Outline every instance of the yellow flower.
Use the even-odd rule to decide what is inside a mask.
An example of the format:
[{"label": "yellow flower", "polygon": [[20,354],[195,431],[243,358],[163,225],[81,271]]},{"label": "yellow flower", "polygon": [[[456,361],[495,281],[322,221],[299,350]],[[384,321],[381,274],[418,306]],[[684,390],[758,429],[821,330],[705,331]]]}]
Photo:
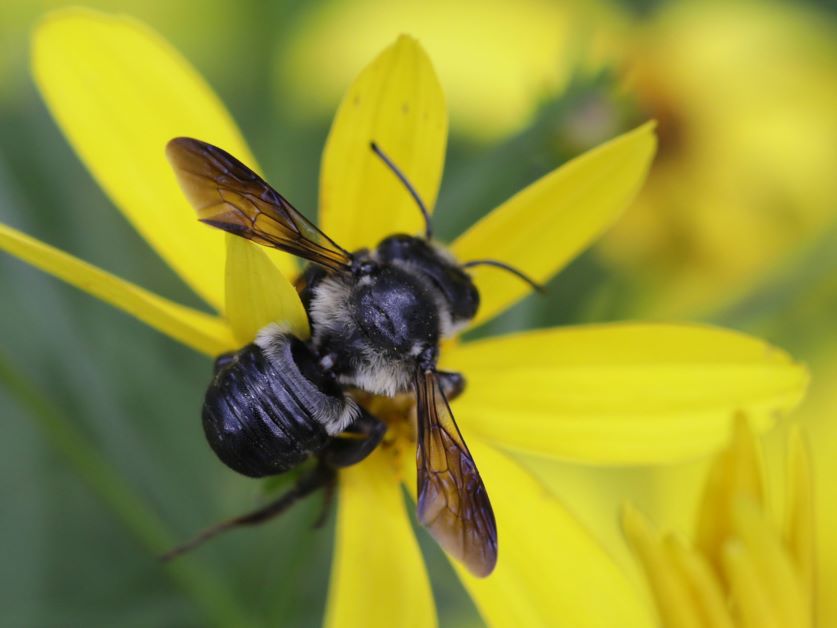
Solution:
[{"label": "yellow flower", "polygon": [[601,243],[605,259],[646,283],[645,297],[657,315],[680,315],[684,312],[709,311],[735,302],[761,283],[835,223],[834,199],[837,195],[837,82],[835,76],[837,29],[831,17],[801,3],[749,2],[689,2],[664,4],[648,23],[635,23],[620,45],[613,45],[614,64],[625,72],[628,94],[635,99],[642,114],[660,120],[660,151],[649,179],[632,210]]},{"label": "yellow flower", "polygon": [[[630,323],[533,331],[445,346],[440,366],[465,372],[469,390],[452,406],[495,505],[501,554],[494,574],[481,581],[456,568],[483,617],[494,625],[539,625],[561,620],[572,626],[651,625],[649,616],[627,579],[584,528],[506,453],[509,449],[589,463],[655,464],[700,454],[720,445],[734,410],[748,411],[762,427],[799,402],[806,384],[806,371],[781,351],[738,333],[705,327]],[[286,321],[300,336],[307,332],[304,310],[287,279],[299,271],[294,259],[199,225],[163,155],[170,138],[187,134],[223,147],[253,167],[256,163],[228,114],[204,81],[164,40],[136,21],[79,10],[52,13],[34,32],[33,65],[36,81],[55,119],[97,181],[150,245],[219,314],[208,314],[171,302],[0,224],[0,248],[118,307],[209,357],[250,342],[257,329],[274,320]],[[321,171],[320,226],[346,249],[372,244],[393,231],[420,232],[422,219],[408,196],[368,149],[372,136],[388,151],[432,208],[441,178],[447,133],[447,116],[441,89],[429,60],[415,40],[402,36],[361,72],[341,104],[325,148]],[[436,619],[429,583],[401,496],[400,481],[414,491],[415,473],[409,430],[403,420],[391,423],[386,443],[364,462],[340,473],[337,539],[326,620],[330,625],[433,625]],[[652,125],[645,125],[577,158],[519,192],[453,242],[451,249],[460,260],[490,255],[514,263],[542,282],[557,272],[614,221],[640,188],[656,145]],[[521,282],[483,267],[473,273],[483,301],[475,325],[487,321],[526,295]]]},{"label": "yellow flower", "polygon": [[783,529],[778,527],[767,504],[766,488],[757,441],[744,419],[738,419],[732,442],[717,458],[709,473],[697,522],[694,542],[691,546],[672,533],[661,537],[635,509],[628,507],[623,514],[623,530],[643,566],[664,626],[679,628],[731,628],[735,626],[767,628],[802,628],[814,626],[814,529],[812,471],[806,446],[797,431],[792,432],[788,448],[786,515]]}]

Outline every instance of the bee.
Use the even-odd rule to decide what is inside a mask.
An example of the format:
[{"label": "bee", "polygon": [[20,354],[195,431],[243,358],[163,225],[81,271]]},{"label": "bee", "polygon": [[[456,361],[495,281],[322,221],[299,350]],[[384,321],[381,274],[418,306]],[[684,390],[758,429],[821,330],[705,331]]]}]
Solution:
[{"label": "bee", "polygon": [[491,503],[473,458],[457,426],[448,402],[465,388],[463,375],[437,370],[440,341],[473,320],[479,305],[479,293],[466,268],[480,264],[498,266],[539,287],[523,273],[497,260],[476,260],[462,264],[433,239],[429,213],[410,182],[374,142],[369,146],[397,176],[415,200],[425,219],[424,237],[394,233],[373,248],[349,252],[316,227],[258,175],[226,151],[199,140],[181,137],[169,141],[166,152],[183,190],[203,223],[265,246],[288,252],[309,262],[296,284],[310,322],[311,338],[302,340],[277,323],[262,328],[252,343],[217,358],[203,405],[202,421],[208,443],[223,463],[245,476],[264,477],[287,472],[314,456],[316,468],[276,501],[252,513],[219,524],[165,556],[170,558],[231,527],[259,523],[280,513],[297,500],[323,487],[333,486],[336,469],[359,463],[375,449],[386,432],[386,425],[356,402],[351,391],[387,396],[408,393],[415,394],[417,421],[417,518],[443,548],[476,575],[487,576],[497,561],[497,529]]}]

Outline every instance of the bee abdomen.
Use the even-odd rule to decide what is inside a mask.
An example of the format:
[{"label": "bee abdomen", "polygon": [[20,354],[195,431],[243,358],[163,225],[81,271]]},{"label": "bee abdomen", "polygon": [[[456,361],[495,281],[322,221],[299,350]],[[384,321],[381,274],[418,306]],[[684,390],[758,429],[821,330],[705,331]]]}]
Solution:
[{"label": "bee abdomen", "polygon": [[321,372],[314,355],[300,340],[277,329],[267,328],[256,341],[234,354],[223,356],[216,364],[216,373],[206,393],[202,416],[205,434],[213,450],[226,465],[247,476],[256,477],[278,474],[298,465],[313,453],[323,448],[332,434],[345,428],[356,416],[357,406],[345,396],[341,389]]}]

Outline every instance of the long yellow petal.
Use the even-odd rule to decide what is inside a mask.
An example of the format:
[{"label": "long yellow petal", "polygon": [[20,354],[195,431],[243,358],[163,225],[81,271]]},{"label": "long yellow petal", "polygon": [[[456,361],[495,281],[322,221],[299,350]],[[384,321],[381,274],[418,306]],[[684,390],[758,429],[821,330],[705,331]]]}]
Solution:
[{"label": "long yellow petal", "polygon": [[663,625],[669,628],[700,628],[704,625],[701,621],[700,610],[696,607],[688,586],[677,569],[658,534],[638,511],[627,505],[622,514],[622,527],[631,547],[642,565],[654,596]]},{"label": "long yellow petal", "polygon": [[237,339],[242,345],[252,342],[259,330],[269,323],[275,322],[281,324],[300,338],[307,338],[309,334],[307,315],[294,287],[268,258],[262,248],[242,238],[228,234],[225,280],[226,292],[226,315]]},{"label": "long yellow petal", "polygon": [[720,574],[722,569],[724,546],[728,539],[734,536],[733,512],[739,500],[745,499],[764,508],[766,497],[763,463],[760,446],[745,417],[737,416],[731,441],[723,451],[718,454],[711,467],[705,484],[695,532],[695,545]]},{"label": "long yellow petal", "polygon": [[[540,282],[545,282],[561,269],[613,223],[634,198],[644,181],[656,147],[653,123],[648,123],[576,158],[519,192],[473,226],[452,244],[453,253],[461,261],[492,258],[514,265]],[[482,299],[475,323],[486,321],[510,306],[529,292],[528,286],[515,277],[492,268],[473,268],[473,275]]]},{"label": "long yellow petal", "polygon": [[213,356],[233,348],[235,344],[230,328],[223,320],[167,300],[0,223],[0,248],[36,267],[134,316],[148,325],[170,336],[183,344],[208,355]]},{"label": "long yellow petal", "polygon": [[677,538],[670,536],[664,540],[664,547],[669,559],[679,572],[682,578],[688,585],[694,603],[706,628],[734,628],[734,623],[725,600],[725,594],[718,579],[703,556],[687,547]]},{"label": "long yellow petal", "polygon": [[[564,625],[576,628],[626,626],[637,628],[655,625],[650,608],[644,604],[625,575],[582,525],[528,473],[508,456],[476,438],[469,438],[468,443],[486,486],[497,520],[499,558],[494,572],[486,578],[474,578],[460,564],[453,565],[487,624],[491,626],[545,626]],[[409,490],[415,495],[415,465],[405,460],[404,476]]]},{"label": "long yellow petal", "polygon": [[496,444],[533,453],[593,463],[659,463],[697,456],[726,443],[731,419],[739,409],[754,415],[761,426],[769,424],[778,413],[797,405],[804,391],[808,375],[783,352],[759,340],[734,332],[702,326],[639,324],[607,324],[534,331],[451,346],[442,356],[441,369],[463,372],[468,382],[465,393],[453,403],[453,411],[462,426]]},{"label": "long yellow petal", "polygon": [[452,120],[458,132],[479,141],[501,141],[525,128],[544,99],[560,93],[568,81],[591,68],[601,68],[602,54],[590,41],[589,18],[596,17],[596,31],[619,19],[613,10],[584,4],[530,0],[515,3],[513,12],[505,0],[424,0],[420,2],[383,3],[377,0],[353,0],[349,2],[328,2],[307,7],[286,38],[275,43],[275,59],[289,100],[296,110],[312,119],[329,111],[357,69],[390,41],[391,33],[410,32],[421,40],[435,63],[450,104]]},{"label": "long yellow petal", "polygon": [[386,450],[379,448],[365,462],[340,471],[339,498],[336,539],[325,625],[334,628],[355,627],[374,628],[431,627],[436,625],[435,607],[426,570],[407,514],[396,471]]},{"label": "long yellow petal", "polygon": [[376,142],[411,182],[428,208],[433,210],[443,169],[448,123],[443,93],[430,61],[421,46],[411,37],[402,35],[365,68],[348,90],[337,112],[324,150],[320,186],[320,222],[322,229],[342,246],[350,250],[377,244],[383,237],[395,233],[421,234],[425,226],[420,211],[404,186],[370,149],[370,142]]},{"label": "long yellow petal", "polygon": [[808,447],[797,427],[793,427],[789,441],[787,487],[788,503],[785,539],[789,552],[793,559],[801,582],[806,594],[809,606],[813,605],[815,562],[815,524],[813,486],[813,475]]},{"label": "long yellow petal", "polygon": [[758,571],[753,554],[739,541],[730,541],[724,546],[722,556],[725,577],[732,592],[732,597],[738,616],[738,625],[742,628],[785,628],[777,616],[773,602]]},{"label": "long yellow petal", "polygon": [[749,551],[763,588],[768,594],[780,625],[785,626],[803,627],[812,625],[809,610],[796,569],[785,549],[778,531],[766,517],[765,513],[751,501],[747,499],[741,499],[736,502],[733,512],[733,520],[736,536]]},{"label": "long yellow petal", "polygon": [[[68,140],[102,188],[159,255],[206,301],[220,311],[224,302],[224,239],[221,233],[197,222],[194,212],[180,190],[164,154],[166,143],[175,136],[193,136],[220,146],[252,166],[255,161],[230,116],[209,86],[179,53],[148,27],[130,18],[112,16],[83,9],[69,9],[53,12],[34,29],[32,63],[35,80],[48,106]],[[286,257],[284,270],[293,271],[293,260]]]}]

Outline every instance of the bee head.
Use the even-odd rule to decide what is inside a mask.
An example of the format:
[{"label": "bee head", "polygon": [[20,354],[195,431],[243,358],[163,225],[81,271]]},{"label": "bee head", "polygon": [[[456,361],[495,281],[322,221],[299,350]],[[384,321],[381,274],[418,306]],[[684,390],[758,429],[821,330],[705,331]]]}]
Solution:
[{"label": "bee head", "polygon": [[449,253],[423,239],[398,233],[385,239],[377,247],[377,256],[380,261],[394,263],[407,268],[411,271],[421,273],[441,295],[446,303],[453,326],[473,318],[477,311],[480,299],[478,291],[471,278]]}]

